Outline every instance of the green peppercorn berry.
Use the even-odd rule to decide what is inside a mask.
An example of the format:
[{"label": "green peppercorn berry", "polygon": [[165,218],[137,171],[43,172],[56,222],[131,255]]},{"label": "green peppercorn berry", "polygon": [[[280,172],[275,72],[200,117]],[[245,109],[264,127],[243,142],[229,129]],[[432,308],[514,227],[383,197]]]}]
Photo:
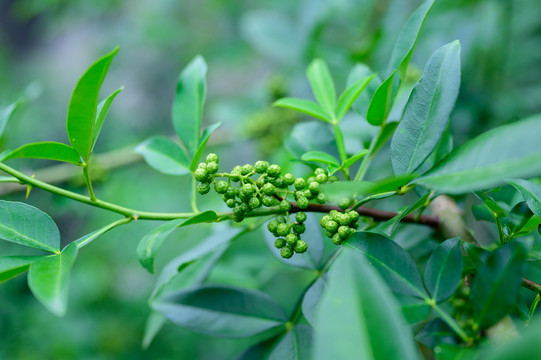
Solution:
[{"label": "green peppercorn berry", "polygon": [[298,234],[298,235],[303,234],[306,230],[306,225],[304,224],[294,224],[293,223],[292,228],[293,233]]},{"label": "green peppercorn berry", "polygon": [[197,184],[197,191],[202,195],[207,194],[210,190],[210,185],[207,183],[201,183]]},{"label": "green peppercorn berry", "polygon": [[241,210],[242,208],[243,213],[247,213],[251,211],[251,210],[250,206],[246,203],[241,203],[240,206]]},{"label": "green peppercorn berry", "polygon": [[307,217],[306,213],[302,212],[298,212],[295,217],[295,218],[298,223],[302,223],[306,221]]},{"label": "green peppercorn berry", "polygon": [[280,249],[281,248],[285,246],[286,245],[286,241],[282,238],[279,238],[275,240],[274,245],[275,247]]},{"label": "green peppercorn berry", "polygon": [[331,219],[337,222],[341,219],[340,218],[341,213],[336,210],[332,210],[329,213],[329,217],[330,215]]},{"label": "green peppercorn berry", "polygon": [[340,226],[337,232],[339,236],[343,239],[345,239],[349,236],[350,232],[350,228],[347,226]]},{"label": "green peppercorn berry", "polygon": [[334,233],[335,232],[336,232],[339,226],[337,222],[333,220],[331,220],[326,223],[325,228],[327,230]]},{"label": "green peppercorn berry", "polygon": [[351,205],[351,200],[348,198],[344,198],[339,201],[338,205],[343,211]]},{"label": "green peppercorn berry", "polygon": [[293,174],[289,173],[288,173],[283,176],[284,179],[284,183],[288,186],[293,185],[295,181],[295,178]]},{"label": "green peppercorn berry", "polygon": [[281,171],[281,169],[279,165],[273,164],[274,165],[270,165],[267,169],[267,174],[271,177],[277,177],[280,175]]},{"label": "green peppercorn berry", "polygon": [[294,183],[295,189],[298,190],[303,190],[306,186],[306,180],[303,178],[297,178]]},{"label": "green peppercorn berry", "polygon": [[309,177],[307,180],[306,180],[309,185],[311,182],[316,182],[316,180],[314,176]]},{"label": "green peppercorn berry", "polygon": [[350,228],[355,230],[359,228],[359,223],[357,222],[353,222],[349,224],[349,226]]},{"label": "green peppercorn berry", "polygon": [[208,173],[206,169],[199,168],[195,170],[194,175],[194,176],[196,180],[201,182],[206,180],[208,177]]},{"label": "green peppercorn berry", "polygon": [[226,204],[226,206],[230,208],[234,208],[236,204],[236,201],[233,199],[227,199]]},{"label": "green peppercorn berry", "polygon": [[261,189],[262,193],[266,195],[274,195],[276,190],[274,185],[270,183],[266,183]]},{"label": "green peppercorn berry", "polygon": [[326,236],[330,238],[332,238],[335,234],[336,233],[326,230]]},{"label": "green peppercorn berry", "polygon": [[323,227],[325,227],[326,223],[331,220],[333,219],[328,215],[324,215],[321,219],[320,221],[320,225]]},{"label": "green peppercorn berry", "polygon": [[309,205],[309,201],[306,197],[302,196],[304,197],[299,197],[297,201],[297,204],[300,209],[306,209]]},{"label": "green peppercorn berry", "polygon": [[320,183],[318,182],[310,182],[308,186],[309,191],[313,194],[316,195],[320,192]]},{"label": "green peppercorn berry", "polygon": [[285,217],[280,215],[280,216],[275,217],[275,220],[279,222],[277,223],[286,223],[287,221]]},{"label": "green peppercorn berry", "polygon": [[244,213],[239,204],[236,204],[233,209],[233,211],[232,211],[234,216],[244,215],[242,214]]},{"label": "green peppercorn berry", "polygon": [[257,197],[252,197],[249,201],[249,203],[248,204],[251,209],[255,209],[260,207],[261,205],[261,200]]},{"label": "green peppercorn berry", "polygon": [[285,240],[289,245],[294,246],[297,241],[299,239],[297,235],[292,233],[288,233],[285,239]]},{"label": "green peppercorn berry", "polygon": [[291,203],[285,199],[280,202],[280,210],[286,212],[290,210],[291,208]]},{"label": "green peppercorn berry", "polygon": [[233,199],[237,196],[237,189],[234,187],[230,185],[228,185],[228,187],[224,195],[225,195],[226,198]]},{"label": "green peppercorn berry", "polygon": [[244,220],[244,216],[243,213],[238,213],[240,214],[234,214],[233,216],[233,220],[238,223],[242,222]]},{"label": "green peppercorn berry", "polygon": [[280,255],[284,258],[288,259],[292,257],[293,255],[293,249],[291,246],[287,245],[286,245],[280,249]]},{"label": "green peppercorn berry", "polygon": [[271,233],[275,233],[279,224],[277,220],[272,220],[267,223],[267,228]]},{"label": "green peppercorn berry", "polygon": [[337,176],[333,175],[334,176],[330,176],[328,180],[328,181],[332,183],[335,182],[339,181],[339,178]]},{"label": "green peppercorn berry", "polygon": [[241,174],[242,168],[242,167],[238,165],[236,166],[231,170],[231,174]]},{"label": "green peppercorn berry", "polygon": [[279,236],[285,236],[289,233],[289,229],[288,225],[284,223],[280,223],[278,226],[276,231]]},{"label": "green peppercorn berry", "polygon": [[238,195],[241,200],[245,201],[249,201],[249,200],[252,196],[252,194],[248,193],[243,189],[241,189]]},{"label": "green peppercorn berry", "polygon": [[268,167],[269,167],[269,163],[266,161],[257,161],[254,166],[254,171],[255,169],[256,173],[262,174],[266,172]]},{"label": "green peppercorn berry", "polygon": [[343,240],[339,235],[338,233],[337,233],[332,236],[332,242],[336,245],[342,245],[340,244],[344,241]]},{"label": "green peppercorn berry", "polygon": [[305,241],[301,240],[298,240],[294,247],[294,251],[297,253],[302,253],[306,252],[308,247]]},{"label": "green peppercorn berry", "polygon": [[315,173],[315,175],[325,174],[325,170],[321,168],[317,168],[314,173]]},{"label": "green peppercorn berry", "polygon": [[310,200],[311,198],[312,200],[314,196],[313,193],[309,190],[308,189],[303,191],[303,196]]},{"label": "green peppercorn berry", "polygon": [[218,172],[219,168],[219,166],[217,162],[208,162],[207,165],[206,169],[209,174],[214,174]]},{"label": "green peppercorn berry", "polygon": [[360,216],[357,211],[353,210],[348,212],[347,213],[348,218],[349,216],[350,222],[354,222],[359,220]]},{"label": "green peppercorn berry", "polygon": [[350,222],[350,218],[346,213],[342,213],[341,215],[340,213],[339,224],[344,226],[349,224]]},{"label": "green peppercorn berry", "polygon": [[224,194],[226,193],[229,186],[226,181],[219,181],[214,183],[214,187],[215,191],[219,194]]},{"label": "green peppercorn berry", "polygon": [[274,178],[272,182],[277,188],[285,188],[286,186],[284,180],[285,179],[281,176],[277,176],[279,177]]},{"label": "green peppercorn berry", "polygon": [[271,196],[267,195],[266,195],[262,197],[262,204],[267,207],[272,207],[274,203],[275,198]]},{"label": "green peppercorn berry", "polygon": [[250,173],[253,169],[252,165],[248,164],[244,164],[241,169],[241,173],[242,175],[246,175]]},{"label": "green peppercorn berry", "polygon": [[316,198],[316,201],[320,204],[324,204],[326,201],[326,197],[324,193],[319,193]]},{"label": "green peppercorn berry", "polygon": [[203,162],[201,162],[199,163],[197,168],[200,169],[206,170],[206,168],[207,164]]},{"label": "green peppercorn berry", "polygon": [[219,158],[217,154],[213,153],[209,153],[206,158],[206,163],[208,163],[212,162],[219,163]]},{"label": "green peppercorn berry", "polygon": [[315,177],[317,182],[321,184],[327,183],[328,177],[326,174],[322,173],[323,174],[319,174]]},{"label": "green peppercorn berry", "polygon": [[242,190],[247,194],[251,196],[252,195],[255,193],[255,188],[251,183],[247,183],[243,185]]}]

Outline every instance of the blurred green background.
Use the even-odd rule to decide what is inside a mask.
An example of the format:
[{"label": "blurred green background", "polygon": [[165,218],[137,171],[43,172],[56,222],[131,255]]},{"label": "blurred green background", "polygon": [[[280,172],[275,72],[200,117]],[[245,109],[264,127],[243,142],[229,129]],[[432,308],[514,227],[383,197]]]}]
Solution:
[{"label": "blurred green background", "polygon": [[[288,161],[298,148],[332,149],[332,139],[324,127],[287,111],[269,106],[278,96],[312,97],[303,70],[314,57],[323,57],[328,63],[340,89],[344,88],[349,70],[360,61],[385,77],[385,68],[400,28],[420,1],[406,0],[303,0],[296,1],[152,0],[1,0],[0,5],[0,106],[6,105],[23,95],[32,99],[20,110],[0,141],[0,151],[34,141],[52,140],[66,142],[65,119],[70,93],[80,75],[96,58],[120,45],[101,94],[126,86],[111,108],[95,151],[99,153],[137,144],[152,134],[173,135],[170,112],[178,72],[197,54],[203,55],[208,63],[208,97],[203,123],[224,122],[210,141],[209,150],[218,153],[225,169],[261,158],[281,162],[301,173],[309,169]],[[231,359],[258,339],[238,340],[209,338],[168,323],[147,351],[140,349],[144,326],[149,310],[147,300],[156,279],[140,266],[134,253],[138,240],[157,223],[136,222],[112,231],[81,252],[73,270],[68,313],[63,319],[52,316],[29,293],[25,275],[0,285],[0,359],[165,359],[176,358]],[[538,0],[438,0],[429,15],[418,42],[409,73],[417,79],[431,53],[440,46],[458,38],[462,44],[462,87],[451,121],[455,146],[485,130],[541,111],[541,8]],[[311,275],[285,266],[270,255],[259,230],[236,241],[221,260],[208,281],[264,290],[290,312]],[[94,188],[99,198],[134,208],[158,211],[189,211],[189,178],[162,175],[140,162],[101,174]],[[35,190],[27,201],[51,215],[59,227],[65,244],[118,218],[112,214]],[[157,261],[158,269],[177,254],[193,246],[212,230],[205,225],[178,230],[160,251]],[[370,131],[357,113],[343,122],[349,133],[348,146],[355,150]],[[17,159],[14,166],[30,173],[52,163]],[[222,209],[223,205],[217,196],[200,197],[201,208]],[[2,241],[0,251],[4,255],[21,254],[25,249]],[[373,167],[369,175],[375,177],[389,169],[388,159]],[[84,191],[77,179],[62,185],[75,191]],[[316,130],[318,143],[301,135],[305,129]],[[5,195],[3,199],[24,201],[24,192]],[[282,146],[286,137],[289,151]]]}]

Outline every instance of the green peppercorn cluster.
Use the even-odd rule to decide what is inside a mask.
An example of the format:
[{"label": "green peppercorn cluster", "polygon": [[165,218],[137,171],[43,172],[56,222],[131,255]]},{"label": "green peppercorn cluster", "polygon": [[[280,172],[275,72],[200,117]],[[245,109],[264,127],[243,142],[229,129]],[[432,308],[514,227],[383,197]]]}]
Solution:
[{"label": "green peppercorn cluster", "polygon": [[298,212],[295,216],[295,223],[291,224],[284,216],[278,216],[273,220],[269,221],[266,228],[277,238],[274,244],[276,248],[280,249],[280,255],[284,258],[291,258],[294,253],[302,253],[306,252],[308,247],[306,242],[301,239],[301,235],[306,231],[306,225],[303,223],[306,221],[307,217],[306,213],[302,212]]},{"label": "green peppercorn cluster", "polygon": [[329,214],[322,217],[320,224],[326,232],[326,235],[331,238],[334,244],[339,245],[349,237],[359,226],[358,221],[360,217],[357,211],[352,210],[348,211],[340,212],[336,210],[332,210]]}]

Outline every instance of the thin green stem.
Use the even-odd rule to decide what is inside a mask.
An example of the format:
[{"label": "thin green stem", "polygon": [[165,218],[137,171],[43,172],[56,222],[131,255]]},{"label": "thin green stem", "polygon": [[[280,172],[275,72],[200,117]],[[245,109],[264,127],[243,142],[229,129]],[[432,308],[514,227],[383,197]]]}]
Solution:
[{"label": "thin green stem", "polygon": [[360,166],[358,170],[354,179],[356,181],[361,181],[364,177],[370,163],[372,159],[376,152],[375,150],[375,146],[378,142],[383,132],[384,124],[382,124],[379,130],[377,135],[373,138],[367,153],[363,158]]},{"label": "thin green stem", "polygon": [[192,210],[194,213],[198,213],[199,211],[197,205],[197,189],[196,180],[194,176],[192,176],[192,184],[191,189],[192,193],[191,200],[191,206]]},{"label": "thin green stem", "polygon": [[97,200],[95,195],[93,189],[89,173],[88,166],[89,165],[85,165],[83,168],[83,173],[86,184],[89,192],[90,198],[92,202],[96,202]]},{"label": "thin green stem", "polygon": [[528,326],[535,312],[537,306],[541,298],[541,295],[538,293],[534,299],[531,305],[529,313],[529,316],[526,322],[525,321],[525,326]]},{"label": "thin green stem", "polygon": [[79,249],[87,245],[95,239],[100,236],[118,226],[129,223],[133,220],[131,217],[124,217],[124,218],[117,220],[106,226],[94,232],[75,241]]},{"label": "thin green stem", "polygon": [[2,176],[0,176],[0,183],[15,183],[22,184],[22,182],[16,178],[12,177]]},{"label": "thin green stem", "polygon": [[428,302],[441,319],[450,326],[453,330],[461,339],[463,341],[467,343],[473,340],[459,325],[454,318],[453,318],[442,309],[434,302]]},{"label": "thin green stem", "polygon": [[[342,163],[344,163],[347,159],[347,154],[345,148],[345,144],[342,131],[337,123],[333,123],[333,129],[337,146],[341,162]],[[345,180],[350,180],[349,174],[349,170],[347,169],[342,169],[342,170]]]},{"label": "thin green stem", "polygon": [[501,245],[503,245],[505,241],[504,240],[504,236],[502,231],[501,220],[500,222],[500,217],[496,215],[495,218],[496,225],[497,227],[500,244]]}]

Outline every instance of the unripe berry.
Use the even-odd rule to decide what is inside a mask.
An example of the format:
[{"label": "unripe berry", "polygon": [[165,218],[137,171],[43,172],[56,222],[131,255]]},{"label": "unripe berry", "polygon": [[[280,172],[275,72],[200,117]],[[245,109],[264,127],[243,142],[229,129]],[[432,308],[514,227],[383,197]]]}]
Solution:
[{"label": "unripe berry", "polygon": [[242,216],[244,212],[243,211],[240,206],[240,204],[239,206],[238,204],[234,206],[233,211],[233,215],[236,216]]},{"label": "unripe berry", "polygon": [[224,195],[228,198],[230,199],[234,199],[237,195],[237,189],[234,187],[230,185],[229,185]]},{"label": "unripe berry", "polygon": [[290,233],[286,236],[285,240],[289,245],[294,246],[298,239],[299,239],[297,235],[292,233]]},{"label": "unripe berry", "polygon": [[274,178],[272,182],[278,188],[285,188],[286,186],[284,180],[285,179],[281,176],[277,176],[279,177]]},{"label": "unripe berry", "polygon": [[275,220],[279,222],[277,223],[286,223],[287,221],[287,219],[283,216],[278,216],[274,218],[276,219]]},{"label": "unripe berry", "polygon": [[283,176],[285,185],[289,186],[294,184],[295,180],[294,174],[288,173]]},{"label": "unripe berry", "polygon": [[286,245],[286,241],[282,238],[280,238],[275,240],[274,245],[277,248],[281,248],[285,246]]},{"label": "unripe berry", "polygon": [[233,220],[238,223],[243,221],[244,220],[244,216],[243,213],[237,213],[239,214],[234,214],[233,216]]},{"label": "unripe berry", "polygon": [[324,193],[319,193],[316,198],[316,201],[320,204],[324,204],[326,201],[326,197]]},{"label": "unripe berry", "polygon": [[195,179],[198,181],[204,181],[208,178],[208,174],[206,170],[207,169],[199,168],[195,170],[194,175]]},{"label": "unripe berry", "polygon": [[257,171],[255,172],[261,174],[266,172],[268,167],[269,167],[269,163],[266,161],[257,161],[254,166],[254,170]]},{"label": "unripe berry", "polygon": [[213,153],[209,153],[206,158],[206,163],[208,163],[212,162],[219,163],[219,158],[217,154]]},{"label": "unripe berry", "polygon": [[344,226],[349,224],[350,223],[350,219],[348,215],[344,213],[343,212],[340,216],[339,221],[338,221],[340,225],[344,225]]},{"label": "unripe berry", "polygon": [[329,216],[331,217],[331,219],[337,222],[340,220],[341,213],[336,210],[332,210],[329,212]]},{"label": "unripe berry", "polygon": [[207,194],[210,190],[210,185],[207,183],[201,183],[197,184],[197,191],[202,195]]},{"label": "unripe berry", "polygon": [[262,197],[262,202],[264,206],[269,207],[273,206],[274,202],[275,199],[272,196],[266,195]]},{"label": "unripe berry", "polygon": [[206,169],[209,174],[214,174],[218,172],[219,168],[219,166],[217,162],[208,162],[207,165]]},{"label": "unripe berry", "polygon": [[325,232],[327,237],[332,238],[335,234],[336,233],[326,230]]},{"label": "unripe berry", "polygon": [[306,221],[307,217],[306,213],[302,212],[298,212],[295,217],[295,218],[298,223],[302,223]]},{"label": "unripe berry", "polygon": [[305,241],[301,240],[298,240],[294,247],[295,252],[298,253],[302,253],[306,252],[308,247]]},{"label": "unripe berry", "polygon": [[358,229],[359,227],[359,223],[357,222],[353,222],[349,224],[349,227],[352,229]]},{"label": "unripe berry", "polygon": [[229,186],[227,182],[225,181],[219,181],[215,183],[214,186],[215,191],[219,194],[225,194],[227,191]]},{"label": "unripe berry", "polygon": [[226,206],[230,208],[234,208],[236,204],[236,201],[233,199],[228,199],[226,202]]},{"label": "unripe berry", "polygon": [[338,204],[339,207],[344,210],[350,206],[351,204],[351,200],[348,198],[344,198],[340,200]]},{"label": "unripe berry", "polygon": [[317,182],[321,184],[322,184],[326,183],[328,179],[327,175],[323,173],[324,174],[319,174],[315,177]]},{"label": "unripe berry", "polygon": [[324,215],[321,219],[320,221],[320,225],[323,227],[325,227],[327,222],[333,219],[328,215]]},{"label": "unripe berry", "polygon": [[267,169],[267,174],[271,177],[277,177],[280,175],[281,171],[281,169],[279,165],[273,164],[274,165],[270,165]]},{"label": "unripe berry", "polygon": [[298,234],[298,235],[302,234],[306,231],[306,227],[305,224],[294,224],[293,223],[292,228],[293,233]]},{"label": "unripe berry", "polygon": [[314,176],[309,177],[307,180],[306,180],[308,184],[312,182],[316,182],[316,180]]},{"label": "unripe berry", "polygon": [[328,181],[332,183],[335,182],[339,181],[339,178],[337,176],[333,175],[334,176],[330,176],[328,180]]},{"label": "unripe berry", "polygon": [[331,221],[327,221],[327,223],[325,225],[325,229],[329,231],[334,233],[338,229],[338,225],[339,226],[337,222],[333,220],[329,220]]},{"label": "unripe berry", "polygon": [[349,216],[350,222],[354,222],[359,220],[360,216],[357,211],[353,210],[348,212],[347,213],[348,218]]},{"label": "unripe berry", "polygon": [[299,197],[297,201],[297,204],[300,209],[306,209],[309,205],[309,200],[305,197]]},{"label": "unripe berry", "polygon": [[287,258],[288,259],[292,257],[293,255],[293,250],[291,246],[287,245],[285,245],[285,246],[281,248],[280,253],[283,258]]},{"label": "unripe berry", "polygon": [[332,242],[336,245],[340,245],[343,241],[343,240],[339,235],[337,232],[336,234],[334,234],[332,238]]},{"label": "unripe berry", "polygon": [[303,178],[297,178],[294,183],[295,189],[298,190],[303,190],[306,186],[306,180]]},{"label": "unripe berry", "polygon": [[314,195],[313,194],[310,190],[307,189],[302,192],[304,197],[306,197],[308,199],[313,199]]},{"label": "unripe berry", "polygon": [[346,226],[340,226],[338,229],[337,233],[342,239],[346,239],[349,236],[350,232],[350,228]]},{"label": "unripe berry", "polygon": [[261,206],[261,202],[259,198],[257,197],[252,197],[249,201],[249,203],[248,204],[251,209],[255,209],[260,207]]},{"label": "unripe berry", "polygon": [[268,228],[269,232],[274,233],[277,231],[277,228],[279,224],[277,220],[270,220],[267,225],[267,230]]},{"label": "unripe berry", "polygon": [[320,191],[320,186],[319,182],[311,182],[308,187],[309,191],[313,194],[315,195],[319,193]]},{"label": "unripe berry", "polygon": [[291,209],[291,203],[285,199],[280,202],[280,210],[287,212],[288,211]]},{"label": "unripe berry", "polygon": [[246,194],[250,196],[254,194],[255,190],[255,188],[252,184],[248,183],[247,183],[243,185],[242,189]]},{"label": "unripe berry", "polygon": [[242,203],[241,202],[240,207],[243,212],[243,213],[247,213],[251,211],[251,210],[248,204],[246,203]]},{"label": "unripe berry", "polygon": [[266,183],[261,189],[262,193],[266,195],[272,195],[274,194],[276,190],[274,185],[270,183]]},{"label": "unripe berry", "polygon": [[279,236],[285,236],[289,233],[289,229],[288,225],[284,223],[280,223],[277,227],[277,229],[276,231]]},{"label": "unripe berry", "polygon": [[325,170],[321,168],[317,168],[314,173],[315,173],[316,176],[321,174],[325,174]]},{"label": "unripe berry", "polygon": [[246,175],[250,173],[253,169],[252,165],[248,164],[246,164],[242,167],[241,172],[241,174],[244,175]]}]

